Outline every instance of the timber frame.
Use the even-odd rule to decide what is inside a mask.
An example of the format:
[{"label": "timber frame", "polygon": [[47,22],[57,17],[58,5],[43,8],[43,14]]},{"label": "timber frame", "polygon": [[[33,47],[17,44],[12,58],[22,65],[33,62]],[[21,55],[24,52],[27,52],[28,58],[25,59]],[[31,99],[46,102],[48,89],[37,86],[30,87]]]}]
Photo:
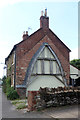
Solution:
[{"label": "timber frame", "polygon": [[[24,81],[24,86],[25,84],[27,88],[28,86],[33,80],[30,80],[31,75],[33,70],[34,65],[37,60],[38,59],[45,61],[43,60],[49,60],[51,62],[50,60],[52,60],[56,61],[58,65],[60,70],[60,74],[51,74],[50,72],[50,75],[53,75],[57,77],[57,75],[61,75],[63,80],[64,81],[62,81],[59,79],[57,80],[61,81],[66,87],[67,85],[64,72],[60,62],[54,51],[52,49],[48,43],[43,43],[37,51],[32,58],[28,67],[26,73]],[[45,46],[48,47],[48,48],[54,56],[55,58],[56,59],[50,58],[51,59],[47,58],[38,58],[39,56],[45,47]],[[41,75],[44,75],[44,69],[43,67],[43,71]],[[40,74],[35,74],[35,76],[38,75]],[[50,71],[51,71],[51,70],[50,69]],[[46,74],[45,73],[45,75],[46,75]],[[30,81],[30,82],[29,83],[29,81]]]}]

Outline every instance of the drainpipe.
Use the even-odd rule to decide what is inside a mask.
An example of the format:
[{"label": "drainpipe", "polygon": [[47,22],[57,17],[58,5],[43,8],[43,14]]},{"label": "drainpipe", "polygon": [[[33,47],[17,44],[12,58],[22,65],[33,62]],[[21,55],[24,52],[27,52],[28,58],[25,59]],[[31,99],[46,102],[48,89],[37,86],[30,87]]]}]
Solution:
[{"label": "drainpipe", "polygon": [[14,55],[14,88],[15,90],[15,86],[16,76],[16,50],[15,48]]}]

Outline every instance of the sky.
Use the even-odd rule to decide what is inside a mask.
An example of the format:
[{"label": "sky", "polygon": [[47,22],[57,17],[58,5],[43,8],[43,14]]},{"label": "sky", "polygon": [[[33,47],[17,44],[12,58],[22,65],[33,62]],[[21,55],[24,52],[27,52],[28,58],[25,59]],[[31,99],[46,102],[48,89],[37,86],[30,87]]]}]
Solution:
[{"label": "sky", "polygon": [[[29,35],[30,35],[38,29],[40,28],[40,19],[42,9],[44,11],[46,7],[47,9],[47,14],[49,17],[49,26],[52,31],[61,39],[61,41],[69,47],[72,52],[70,54],[70,60],[77,59],[78,57],[78,1],[76,0],[56,0],[56,2],[51,0],[43,0],[43,2],[40,0],[37,2],[36,0],[32,2],[32,0],[0,0],[0,78],[2,78],[5,73],[4,67],[5,59],[9,54],[14,45],[18,43],[22,40],[22,36],[24,31],[28,31]],[[27,29],[30,28],[32,29]]]}]

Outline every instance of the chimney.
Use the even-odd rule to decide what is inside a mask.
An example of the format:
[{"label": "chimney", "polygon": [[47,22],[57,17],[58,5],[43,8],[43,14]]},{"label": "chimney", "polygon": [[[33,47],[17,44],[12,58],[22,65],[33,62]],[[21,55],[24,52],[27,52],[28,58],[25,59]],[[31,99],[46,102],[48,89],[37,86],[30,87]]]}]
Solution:
[{"label": "chimney", "polygon": [[25,30],[23,33],[23,40],[26,40],[28,37],[28,32],[27,30],[25,34]]},{"label": "chimney", "polygon": [[49,17],[47,17],[47,9],[45,9],[45,12],[43,16],[43,11],[41,11],[40,24],[40,28],[49,28]]}]

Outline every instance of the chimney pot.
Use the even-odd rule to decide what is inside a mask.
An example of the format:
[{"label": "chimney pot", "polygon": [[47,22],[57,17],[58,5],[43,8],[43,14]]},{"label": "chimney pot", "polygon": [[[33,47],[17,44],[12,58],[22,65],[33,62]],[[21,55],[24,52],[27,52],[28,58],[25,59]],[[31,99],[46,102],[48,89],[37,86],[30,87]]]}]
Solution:
[{"label": "chimney pot", "polygon": [[43,11],[41,11],[41,16],[43,16]]},{"label": "chimney pot", "polygon": [[47,16],[47,9],[45,9],[45,16]]},{"label": "chimney pot", "polygon": [[23,40],[24,40],[28,38],[28,32],[27,30],[25,34],[25,30],[23,33]]},{"label": "chimney pot", "polygon": [[28,31],[26,31],[26,35],[28,35]]},{"label": "chimney pot", "polygon": [[43,12],[41,12],[42,14],[41,13],[42,16],[40,18],[40,28],[49,28],[49,17],[47,17],[47,9],[45,9],[45,13],[43,17]]}]

